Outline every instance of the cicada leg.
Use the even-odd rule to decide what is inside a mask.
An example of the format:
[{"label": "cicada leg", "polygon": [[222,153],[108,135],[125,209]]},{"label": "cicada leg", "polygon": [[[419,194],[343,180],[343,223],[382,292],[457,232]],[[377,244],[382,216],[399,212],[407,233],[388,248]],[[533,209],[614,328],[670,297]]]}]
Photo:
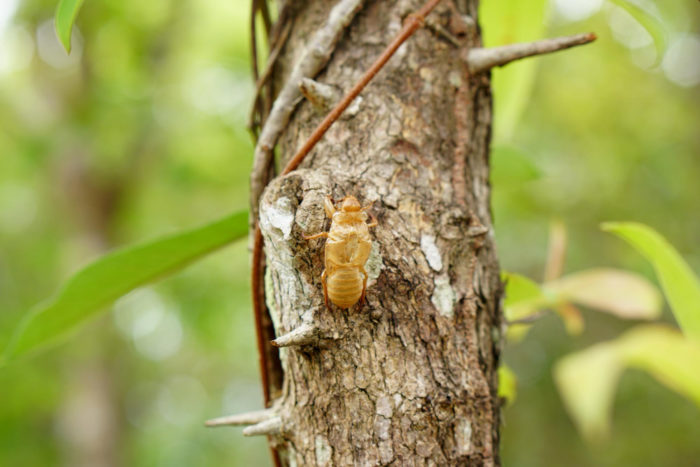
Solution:
[{"label": "cicada leg", "polygon": [[321,278],[323,288],[325,305],[330,310],[329,298],[328,294],[327,285],[327,279],[326,270],[324,269],[322,273]]},{"label": "cicada leg", "polygon": [[333,215],[336,211],[335,205],[333,200],[329,194],[325,199],[324,202],[324,209],[327,216],[328,217],[332,219]]},{"label": "cicada leg", "polygon": [[328,232],[320,232],[322,233],[315,234],[310,236],[302,235],[305,240],[308,240],[320,238],[328,238]]},{"label": "cicada leg", "polygon": [[371,219],[371,222],[368,224],[367,225],[368,228],[376,227],[378,224],[378,222],[375,216],[370,212],[368,212],[369,215]]},{"label": "cicada leg", "polygon": [[361,306],[363,305],[365,301],[367,284],[368,275],[365,269],[364,270],[364,266],[360,266],[359,268],[361,273],[363,274],[363,281],[362,292],[359,301],[359,305]]}]

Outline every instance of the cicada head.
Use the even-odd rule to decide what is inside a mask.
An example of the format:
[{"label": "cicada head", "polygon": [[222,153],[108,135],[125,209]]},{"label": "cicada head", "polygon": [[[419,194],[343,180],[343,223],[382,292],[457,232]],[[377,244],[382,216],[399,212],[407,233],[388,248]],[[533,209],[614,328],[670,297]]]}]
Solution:
[{"label": "cicada head", "polygon": [[361,206],[358,200],[353,196],[347,196],[342,200],[341,210],[345,212],[357,212],[361,210]]}]

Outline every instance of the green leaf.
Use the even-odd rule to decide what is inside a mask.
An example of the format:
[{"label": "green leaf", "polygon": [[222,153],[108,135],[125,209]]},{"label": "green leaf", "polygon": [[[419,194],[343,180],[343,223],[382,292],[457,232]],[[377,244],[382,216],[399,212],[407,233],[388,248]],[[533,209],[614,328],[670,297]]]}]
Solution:
[{"label": "green leaf", "polygon": [[[546,302],[546,298],[543,294],[538,284],[526,277],[518,274],[503,271],[501,274],[502,280],[506,283],[504,305],[504,315],[508,321],[522,320],[530,317],[538,313],[541,306]],[[523,338],[531,326],[530,324],[511,324],[507,330],[507,339],[511,341],[517,341]]]},{"label": "green leaf", "polygon": [[246,211],[233,214],[222,219],[193,229],[170,235],[148,242],[111,252],[93,262],[75,274],[54,297],[36,307],[26,315],[24,321],[17,329],[4,355],[4,360],[8,361],[36,349],[72,329],[92,316],[119,297],[141,286],[174,273],[201,257],[246,235],[248,228],[248,215]]},{"label": "green leaf", "polygon": [[538,300],[543,297],[541,290],[538,284],[526,277],[519,274],[503,271],[502,270],[501,277],[506,284],[504,305],[506,308]]},{"label": "green leaf", "polygon": [[637,327],[623,336],[620,343],[620,351],[623,359],[628,366],[642,369],[666,386],[691,400],[700,408],[700,342],[692,338],[685,337],[676,330],[669,327],[659,325]]},{"label": "green leaf", "polygon": [[610,343],[601,343],[593,346],[583,351],[566,356],[558,361],[554,369],[554,379],[567,410],[583,436],[589,439],[599,439],[607,435],[609,431],[609,421],[615,388],[623,368],[615,345]]},{"label": "green leaf", "polygon": [[59,0],[59,2],[55,14],[55,26],[58,37],[68,53],[71,51],[71,37],[72,29],[78,13],[83,3],[83,0]]},{"label": "green leaf", "polygon": [[611,411],[616,386],[623,369],[632,367],[643,370],[666,386],[691,400],[700,408],[700,342],[684,336],[676,330],[660,325],[637,326],[614,341],[594,345],[583,351],[566,356],[555,365],[554,378],[566,408],[584,437],[590,440],[600,439],[609,433]]},{"label": "green leaf", "polygon": [[498,387],[498,396],[506,400],[508,405],[510,405],[515,401],[517,393],[517,377],[510,367],[502,363],[498,369],[499,386]]},{"label": "green leaf", "polygon": [[511,146],[497,145],[492,148],[491,157],[491,182],[493,186],[512,187],[541,177],[541,172],[529,157],[520,150]]},{"label": "green leaf", "polygon": [[607,312],[626,319],[654,319],[659,317],[662,311],[662,305],[661,296],[656,287],[644,278],[638,275],[625,271],[608,268],[595,268],[567,275],[557,280],[549,282],[544,285],[545,290],[550,294],[558,296],[560,300],[571,301],[584,306]]},{"label": "green leaf", "polygon": [[[542,38],[545,32],[550,4],[549,0],[490,0],[480,2],[479,16],[484,38],[485,46],[490,47],[519,42],[535,41]],[[506,141],[510,139],[517,123],[529,100],[535,80],[538,60],[520,60],[505,67],[492,70],[492,86],[494,98],[494,141]]]},{"label": "green leaf", "polygon": [[678,323],[685,334],[700,340],[700,282],[688,265],[676,250],[664,237],[648,226],[637,223],[629,222],[625,223],[604,223],[601,227],[604,231],[611,232],[619,236],[628,242],[652,263],[667,298]]}]

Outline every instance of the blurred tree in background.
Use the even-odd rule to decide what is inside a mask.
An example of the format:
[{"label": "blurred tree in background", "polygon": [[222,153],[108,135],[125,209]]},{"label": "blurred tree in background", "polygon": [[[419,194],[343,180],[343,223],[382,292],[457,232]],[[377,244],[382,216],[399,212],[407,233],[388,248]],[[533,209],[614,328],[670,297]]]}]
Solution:
[{"label": "blurred tree in background", "polygon": [[[53,291],[78,268],[107,249],[201,223],[246,206],[253,143],[245,128],[252,96],[248,46],[248,2],[150,0],[88,1],[80,13],[70,56],[62,50],[52,26],[56,0],[4,0],[0,6],[0,348],[4,347],[22,314]],[[599,266],[625,267],[655,280],[650,266],[629,248],[597,228],[602,220],[638,220],[664,233],[697,272],[700,268],[699,182],[700,178],[700,17],[696,2],[637,2],[652,14],[644,25],[618,2],[598,0],[503,0],[481,20],[488,45],[594,30],[600,40],[588,48],[541,58],[507,77],[507,69],[495,71],[494,214],[502,268],[539,279],[545,263],[550,219],[559,218],[569,227],[568,272]],[[200,422],[212,416],[262,407],[250,308],[247,251],[242,241],[168,279],[133,293],[53,351],[0,370],[0,465],[259,465],[269,462],[264,440],[242,438],[239,430],[205,431]],[[523,340],[506,348],[505,359],[519,379],[518,402],[505,410],[502,448],[504,465],[693,465],[700,454],[698,408],[639,371],[626,372],[616,396],[612,437],[594,446],[583,442],[564,410],[551,376],[552,363],[562,355],[617,336],[634,323],[584,310],[585,333],[569,337],[556,317],[546,316]]]}]

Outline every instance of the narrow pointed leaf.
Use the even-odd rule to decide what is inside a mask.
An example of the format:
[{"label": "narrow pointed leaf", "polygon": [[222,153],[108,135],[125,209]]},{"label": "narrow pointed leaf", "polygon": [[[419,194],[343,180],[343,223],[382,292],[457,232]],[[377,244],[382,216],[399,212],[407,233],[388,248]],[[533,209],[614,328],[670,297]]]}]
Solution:
[{"label": "narrow pointed leaf", "polygon": [[71,51],[71,37],[72,29],[78,13],[82,5],[84,0],[60,0],[57,7],[55,15],[55,26],[58,37],[68,53]]},{"label": "narrow pointed leaf", "polygon": [[636,249],[652,263],[676,319],[685,334],[700,340],[700,282],[688,265],[674,247],[662,236],[650,227],[642,224],[629,222],[630,223],[606,223],[602,225],[602,229],[620,236]]},{"label": "narrow pointed leaf", "polygon": [[10,344],[5,352],[4,359],[8,361],[35,349],[74,328],[123,295],[141,286],[174,273],[201,257],[246,235],[248,227],[248,212],[239,212],[197,228],[169,235],[152,241],[111,252],[93,262],[75,274],[55,296],[29,312],[16,331]]},{"label": "narrow pointed leaf", "polygon": [[626,319],[653,319],[658,318],[662,310],[661,296],[656,287],[643,277],[626,271],[609,268],[594,268],[568,275],[558,280],[545,284],[545,288],[549,293],[557,295],[560,299],[572,302],[601,311],[607,312]]}]

